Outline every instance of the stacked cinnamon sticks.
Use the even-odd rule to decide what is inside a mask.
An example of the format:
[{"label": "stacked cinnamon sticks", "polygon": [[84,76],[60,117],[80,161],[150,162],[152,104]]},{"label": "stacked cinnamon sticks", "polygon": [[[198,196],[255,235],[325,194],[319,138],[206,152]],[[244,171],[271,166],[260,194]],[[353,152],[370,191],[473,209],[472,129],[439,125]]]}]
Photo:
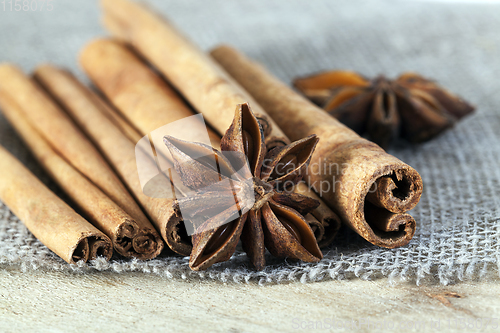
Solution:
[{"label": "stacked cinnamon sticks", "polygon": [[[121,256],[148,259],[156,257],[166,245],[177,254],[189,255],[192,249],[191,240],[185,230],[175,198],[154,198],[145,194],[138,176],[135,144],[153,130],[200,112],[213,128],[208,133],[212,145],[218,149],[221,137],[231,124],[236,104],[250,103],[264,130],[266,146],[269,150],[316,133],[320,140],[306,183],[301,182],[294,191],[320,200],[320,206],[306,217],[321,248],[331,244],[342,221],[373,244],[390,248],[407,244],[415,232],[416,222],[407,212],[418,203],[422,190],[421,178],[415,170],[354,133],[305,100],[237,52],[227,47],[216,49],[210,57],[188,41],[163,19],[144,7],[128,0],[102,0],[105,25],[116,39],[99,39],[87,45],[81,54],[80,63],[87,74],[105,97],[107,102],[77,81],[70,73],[48,64],[36,68],[33,78],[28,77],[11,64],[0,65],[0,108],[47,172],[69,196],[82,217],[47,189],[5,151],[0,148],[0,197],[41,241],[67,262],[92,259],[99,255],[110,259],[112,248]],[[333,175],[316,170],[324,161],[340,166]],[[153,65],[168,79],[169,83],[152,71],[137,53]],[[197,142],[200,132],[195,129],[185,129],[189,138]],[[321,184],[327,182],[330,186],[328,191],[322,191]],[[191,110],[182,98],[186,99],[196,110]],[[183,95],[178,95],[169,84]]]}]

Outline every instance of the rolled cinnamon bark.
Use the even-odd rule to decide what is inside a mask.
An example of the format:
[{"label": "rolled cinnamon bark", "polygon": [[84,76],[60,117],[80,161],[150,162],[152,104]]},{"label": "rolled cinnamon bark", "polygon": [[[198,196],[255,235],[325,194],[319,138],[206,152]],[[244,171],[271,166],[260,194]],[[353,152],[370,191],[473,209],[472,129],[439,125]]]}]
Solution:
[{"label": "rolled cinnamon bark", "polygon": [[141,259],[151,259],[158,255],[163,247],[162,242],[158,242],[155,238],[156,233],[152,226],[142,226],[120,208],[100,190],[85,177],[76,170],[55,152],[24,116],[18,105],[9,98],[0,93],[0,106],[4,115],[24,141],[38,161],[52,178],[80,209],[84,216],[90,220],[93,225],[103,232],[110,238],[117,253],[127,257],[135,257]]},{"label": "rolled cinnamon bark", "polygon": [[[190,240],[183,230],[182,221],[177,207],[173,198],[153,198],[144,194],[139,180],[136,159],[136,147],[132,141],[121,132],[106,115],[103,106],[110,107],[96,95],[92,93],[68,72],[46,64],[36,69],[35,76],[49,92],[67,111],[99,148],[131,191],[150,217],[153,223],[160,232],[167,244],[174,252],[184,255],[189,255],[191,248]],[[157,244],[162,244],[161,240],[157,239]]]},{"label": "rolled cinnamon bark", "polygon": [[387,153],[377,145],[362,138],[282,83],[257,64],[252,62],[234,49],[222,45],[211,52],[212,57],[218,61],[243,87],[249,91],[291,138],[296,140],[314,133],[320,138],[309,167],[309,183],[319,191],[323,199],[338,212],[342,220],[354,230],[371,243],[384,247],[391,248],[407,244],[414,235],[416,225],[414,219],[405,212],[415,207],[419,201],[422,193],[422,181],[420,176],[413,168]]},{"label": "rolled cinnamon bark", "polygon": [[[106,110],[104,112],[121,132],[130,140],[134,143],[136,143],[144,137],[130,124],[115,108],[110,107],[107,103],[102,103]],[[99,96],[99,102],[104,102],[103,101]]]},{"label": "rolled cinnamon bark", "polygon": [[[290,143],[290,141],[283,132],[249,94],[243,89],[211,59],[172,27],[168,22],[139,4],[126,0],[101,0],[105,14],[104,21],[106,26],[115,37],[126,41],[132,45],[165,75],[168,79],[205,118],[208,122],[219,134],[223,135],[232,122],[235,105],[247,102],[251,103],[252,109],[264,128],[266,136],[266,144],[268,149]],[[333,239],[340,223],[337,215],[329,208],[323,205],[329,211],[328,216],[329,222],[325,220],[320,221],[325,225],[330,225],[326,232],[330,235],[328,239]],[[98,55],[97,51],[95,57],[97,63]],[[306,188],[301,191],[306,192]]]},{"label": "rolled cinnamon bark", "polygon": [[[82,52],[80,58],[80,63],[93,82],[106,96],[128,121],[134,125],[144,136],[165,125],[193,115],[193,113],[186,105],[174,90],[167,85],[162,79],[153,72],[129,49],[123,43],[107,39],[98,39],[87,45]],[[183,132],[189,132],[192,141],[202,141],[204,137],[198,136],[206,128],[204,124],[192,123],[200,128],[182,129]],[[209,139],[214,142],[219,141],[219,137],[214,132],[209,130]]]},{"label": "rolled cinnamon bark", "polygon": [[[200,50],[177,31],[164,19],[137,2],[126,0],[100,0],[105,16],[104,21],[106,26],[115,37],[125,41],[130,44],[151,63],[158,68],[194,107],[198,111],[203,114],[208,123],[221,135],[229,128],[232,122],[236,105],[246,102],[250,104],[254,113],[260,119],[262,114],[275,132],[281,132],[269,117],[265,117],[265,113],[253,98],[247,93],[218,65],[207,55]],[[106,43],[104,41],[96,41],[85,49],[80,60],[86,71],[90,64],[99,65],[107,71],[112,70],[113,63],[108,61],[104,67],[100,61],[105,52],[112,52],[110,45],[106,48],[101,47],[99,52],[97,45]],[[130,70],[131,76],[122,77],[119,82],[112,83],[116,88],[121,89],[119,83],[142,78]],[[118,59],[117,64],[123,61],[118,52],[112,55]],[[100,73],[96,71],[93,77],[106,76],[107,73]],[[174,101],[181,100],[172,96]],[[93,48],[94,53],[88,52]],[[152,76],[153,72],[145,75]],[[160,80],[157,76],[154,80]]]},{"label": "rolled cinnamon bark", "polygon": [[[162,80],[144,63],[121,43],[109,40],[98,40],[88,45],[81,55],[81,62],[86,72],[93,81],[95,85],[99,87],[110,101],[135,125],[142,130],[142,134],[145,135],[150,131],[167,124],[184,118],[193,115],[192,111],[187,108],[171,88]],[[311,225],[320,223],[317,219],[323,224],[322,232],[315,233],[324,240],[321,244],[328,245],[335,235],[340,224],[338,217],[323,204],[322,209],[314,212],[309,218]],[[196,129],[191,128],[183,133],[183,138],[187,140],[198,141],[199,136]],[[208,128],[209,137],[212,145],[218,148],[220,144],[220,136]],[[281,140],[283,144],[290,141],[275,127],[271,130],[272,125],[266,122],[268,133],[273,133],[283,136]],[[302,184],[298,187],[302,188],[301,192],[315,198],[320,199],[313,193],[308,191],[307,185]],[[275,146],[277,141],[273,139],[273,143]],[[206,130],[203,126],[199,130]],[[327,228],[325,237],[325,227]]]},{"label": "rolled cinnamon bark", "polygon": [[0,66],[0,89],[18,105],[30,122],[49,143],[55,151],[68,161],[75,168],[87,177],[121,208],[137,221],[147,221],[146,217],[140,208],[113,171],[98,151],[73,122],[46,94],[35,82],[26,76],[14,65],[4,64]]},{"label": "rolled cinnamon bark", "polygon": [[86,261],[101,256],[108,260],[112,257],[112,247],[110,239],[104,234],[79,215],[63,201],[52,192],[13,156],[0,145],[0,198],[37,238],[47,247],[68,263],[75,263],[79,261]]},{"label": "rolled cinnamon bark", "polygon": [[112,121],[115,126],[121,130],[121,132],[135,144],[142,138],[137,129],[131,125],[129,121],[128,121],[113,108],[107,103],[95,92],[90,89],[87,89],[89,95],[99,107],[100,110]]},{"label": "rolled cinnamon bark", "polygon": [[[325,228],[323,224],[314,216],[310,213],[303,217],[304,218],[311,228],[314,234],[315,238],[318,243],[318,246],[321,248],[324,243],[325,237]],[[328,246],[331,242],[327,244]]]}]

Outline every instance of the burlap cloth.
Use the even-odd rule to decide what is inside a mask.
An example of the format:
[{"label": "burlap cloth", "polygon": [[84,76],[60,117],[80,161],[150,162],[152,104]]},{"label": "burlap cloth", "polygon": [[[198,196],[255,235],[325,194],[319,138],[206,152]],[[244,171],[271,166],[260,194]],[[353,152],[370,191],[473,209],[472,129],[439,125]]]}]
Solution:
[{"label": "burlap cloth", "polygon": [[[498,275],[500,248],[500,99],[500,6],[492,4],[451,3],[400,1],[255,1],[150,1],[172,20],[206,51],[219,43],[232,44],[267,67],[287,83],[295,76],[332,68],[353,69],[370,77],[382,73],[392,77],[403,71],[415,71],[435,79],[477,105],[477,112],[440,137],[428,143],[416,146],[401,144],[389,151],[419,171],[424,181],[424,192],[421,202],[412,212],[418,224],[416,235],[408,246],[392,250],[378,248],[369,244],[349,230],[343,230],[332,246],[324,251],[325,258],[318,264],[286,262],[268,257],[269,266],[262,272],[252,271],[244,253],[238,251],[230,262],[218,264],[204,272],[190,272],[187,258],[163,256],[148,262],[115,258],[108,263],[100,260],[77,267],[71,267],[38,242],[6,207],[0,204],[0,264],[5,265],[18,265],[25,269],[41,268],[84,272],[98,270],[121,272],[140,271],[172,278],[191,279],[195,278],[242,282],[277,283],[292,281],[304,282],[355,277],[370,279],[386,276],[392,281],[409,280],[418,284],[439,282],[445,284],[463,280],[475,280]],[[28,71],[40,62],[50,62],[71,68],[83,79],[75,59],[80,48],[93,37],[105,34],[99,23],[99,11],[96,2],[87,0],[71,1],[55,0],[53,12],[4,12],[0,6],[0,60],[15,62]],[[0,143],[13,153],[53,189],[58,190],[46,177],[5,120],[0,115]]]}]

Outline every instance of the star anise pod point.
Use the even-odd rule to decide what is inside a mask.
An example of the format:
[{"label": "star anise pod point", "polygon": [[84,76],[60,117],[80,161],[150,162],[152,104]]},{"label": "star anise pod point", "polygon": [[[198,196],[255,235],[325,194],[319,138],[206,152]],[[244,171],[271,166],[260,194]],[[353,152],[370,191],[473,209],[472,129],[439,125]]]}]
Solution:
[{"label": "star anise pod point", "polygon": [[402,137],[413,143],[427,141],[454,125],[456,121],[473,112],[475,108],[471,105],[434,82],[415,73],[404,73],[394,80],[390,80],[381,75],[369,80],[355,72],[345,71],[329,71],[303,78],[299,78],[294,81],[294,86],[310,99],[340,121],[360,134],[367,133],[370,139],[384,148],[398,136]]},{"label": "star anise pod point", "polygon": [[[235,117],[232,124],[222,139],[220,152],[200,143],[188,142],[167,136],[164,140],[172,155],[176,170],[180,175],[185,186],[193,190],[194,194],[178,200],[185,220],[189,220],[190,215],[202,216],[202,223],[196,226],[192,239],[193,247],[189,264],[193,270],[203,270],[218,262],[228,260],[233,254],[240,239],[244,249],[256,269],[260,270],[265,267],[265,251],[266,247],[274,256],[296,259],[308,262],[316,262],[323,258],[313,232],[303,216],[319,205],[319,201],[292,192],[291,188],[300,181],[307,168],[318,139],[315,135],[302,139],[287,146],[275,148],[268,152],[265,145],[263,130],[248,104],[246,103],[237,106]],[[188,213],[184,214],[182,207],[187,207]]]}]

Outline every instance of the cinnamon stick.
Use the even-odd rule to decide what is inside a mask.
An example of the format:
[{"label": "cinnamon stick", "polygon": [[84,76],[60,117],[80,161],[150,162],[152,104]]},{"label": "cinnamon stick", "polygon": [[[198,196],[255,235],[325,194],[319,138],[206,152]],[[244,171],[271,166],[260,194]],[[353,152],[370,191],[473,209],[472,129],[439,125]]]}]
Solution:
[{"label": "cinnamon stick", "polygon": [[[143,136],[140,132],[115,109],[117,108],[112,107],[100,97],[98,97],[99,103],[102,103],[102,110],[103,112],[126,137],[134,143],[136,143],[141,140]],[[89,90],[93,95],[93,92]]]},{"label": "cinnamon stick", "polygon": [[318,135],[320,139],[309,168],[309,182],[319,191],[323,185],[324,191],[320,192],[322,197],[339,213],[343,221],[367,240],[376,245],[391,248],[407,244],[415,233],[416,221],[409,215],[404,213],[416,206],[422,194],[422,181],[420,176],[413,168],[386,152],[377,145],[362,138],[282,83],[261,67],[230,47],[222,46],[212,51],[211,55],[246,89],[250,92],[292,139],[298,139],[314,133]]},{"label": "cinnamon stick", "polygon": [[[129,43],[162,72],[172,84],[176,87],[198,112],[202,113],[207,121],[222,136],[232,123],[234,109],[237,104],[249,102],[255,114],[264,128],[266,136],[266,144],[269,149],[291,143],[283,132],[249,94],[217,64],[172,27],[168,22],[139,4],[126,0],[103,0],[101,3],[105,12],[104,23],[114,36]],[[340,223],[338,217],[331,209],[324,205],[328,212],[328,221],[323,220],[324,225],[330,225],[327,232],[334,237]],[[94,58],[98,60],[98,52]],[[304,187],[303,192],[307,192]]]},{"label": "cinnamon stick", "polygon": [[[149,133],[165,125],[193,115],[193,113],[173,89],[166,85],[162,79],[155,74],[130,50],[123,43],[107,39],[97,39],[86,46],[81,53],[80,62],[85,71],[96,85],[122,114],[131,123],[144,135]],[[202,141],[203,138],[199,136],[205,128],[204,124],[197,124],[193,122],[193,126],[200,127],[188,129],[192,141]],[[209,139],[215,143],[219,138],[213,131],[209,131]],[[187,132],[187,129],[182,129],[182,132]]]},{"label": "cinnamon stick", "polygon": [[112,246],[109,238],[79,215],[63,201],[52,192],[12,155],[0,145],[0,198],[25,225],[41,242],[65,261],[72,264],[81,261],[86,261],[101,256],[109,260],[112,254]]},{"label": "cinnamon stick", "polygon": [[[86,72],[107,97],[133,124],[142,129],[142,135],[147,134],[147,130],[179,120],[193,114],[189,109],[179,107],[180,101],[173,107],[172,99],[179,99],[168,85],[152,72],[150,68],[122,44],[111,40],[99,40],[93,42],[86,47],[81,56],[81,62]],[[323,204],[322,209],[314,212],[312,216],[308,216],[308,222],[312,225],[316,225],[318,241],[325,240],[320,243],[327,246],[336,234],[340,222],[334,213]],[[199,137],[196,129],[190,128],[183,133],[183,138],[192,141],[197,141]],[[213,146],[220,147],[220,137],[208,128],[209,136]],[[308,191],[307,185],[301,183],[302,193],[320,199],[313,193]],[[325,225],[328,231],[325,238]],[[119,90],[115,83],[119,81]],[[158,123],[158,119],[162,119],[162,123]],[[319,230],[317,224],[322,224]],[[122,81],[124,77],[129,79]]]},{"label": "cinnamon stick", "polygon": [[[265,118],[272,129],[276,134],[280,130],[251,96],[247,93],[218,65],[177,31],[164,19],[137,2],[126,0],[102,0],[101,4],[104,10],[104,22],[106,26],[115,37],[128,43],[165,75],[169,82],[180,91],[196,110],[203,114],[208,123],[221,135],[229,128],[232,122],[236,105],[246,102],[250,104],[254,113],[259,118]],[[113,70],[113,63],[107,62],[105,68],[99,60],[105,54],[95,50],[92,59],[88,51],[86,56],[85,52],[93,47],[91,43],[86,49],[81,58],[84,68],[89,67],[84,63],[93,63],[109,70]],[[126,84],[130,77],[126,76],[119,81],[113,83],[115,87],[120,88],[119,82]],[[130,74],[133,80],[141,80],[140,76]],[[96,73],[94,75],[106,76],[107,73]],[[97,45],[105,41],[96,41]],[[105,52],[111,52],[109,46]],[[172,101],[181,99],[173,97]],[[117,65],[122,60],[116,60]],[[115,52],[114,57],[120,56]]]},{"label": "cinnamon stick", "polygon": [[107,103],[95,92],[90,89],[87,89],[89,95],[99,107],[102,112],[112,121],[115,126],[121,130],[121,132],[135,144],[142,138],[137,129],[130,124],[126,119]]},{"label": "cinnamon stick", "polygon": [[15,65],[3,64],[0,68],[0,89],[18,105],[29,120],[56,151],[79,171],[87,177],[120,207],[137,221],[142,221],[146,224],[147,218],[113,171],[98,151],[73,122],[51,99],[35,82],[26,76]]},{"label": "cinnamon stick", "polygon": [[142,226],[120,208],[100,190],[85,177],[76,170],[55,152],[24,116],[18,105],[9,98],[0,93],[0,104],[3,114],[15,129],[32,152],[35,157],[51,177],[79,208],[95,227],[102,231],[110,238],[117,253],[127,257],[135,257],[141,259],[150,259],[155,257],[160,253],[163,246],[154,239],[156,233],[152,227]]},{"label": "cinnamon stick", "polygon": [[[173,198],[153,198],[144,194],[138,175],[136,160],[136,147],[132,141],[122,133],[118,127],[105,115],[114,112],[103,100],[84,86],[72,75],[68,72],[49,65],[36,68],[35,76],[49,92],[65,109],[99,148],[145,210],[169,247],[175,252],[184,255],[189,255],[191,248],[190,241],[183,230],[181,218]],[[110,109],[105,111],[105,107]],[[144,159],[148,158],[145,154]]]}]

